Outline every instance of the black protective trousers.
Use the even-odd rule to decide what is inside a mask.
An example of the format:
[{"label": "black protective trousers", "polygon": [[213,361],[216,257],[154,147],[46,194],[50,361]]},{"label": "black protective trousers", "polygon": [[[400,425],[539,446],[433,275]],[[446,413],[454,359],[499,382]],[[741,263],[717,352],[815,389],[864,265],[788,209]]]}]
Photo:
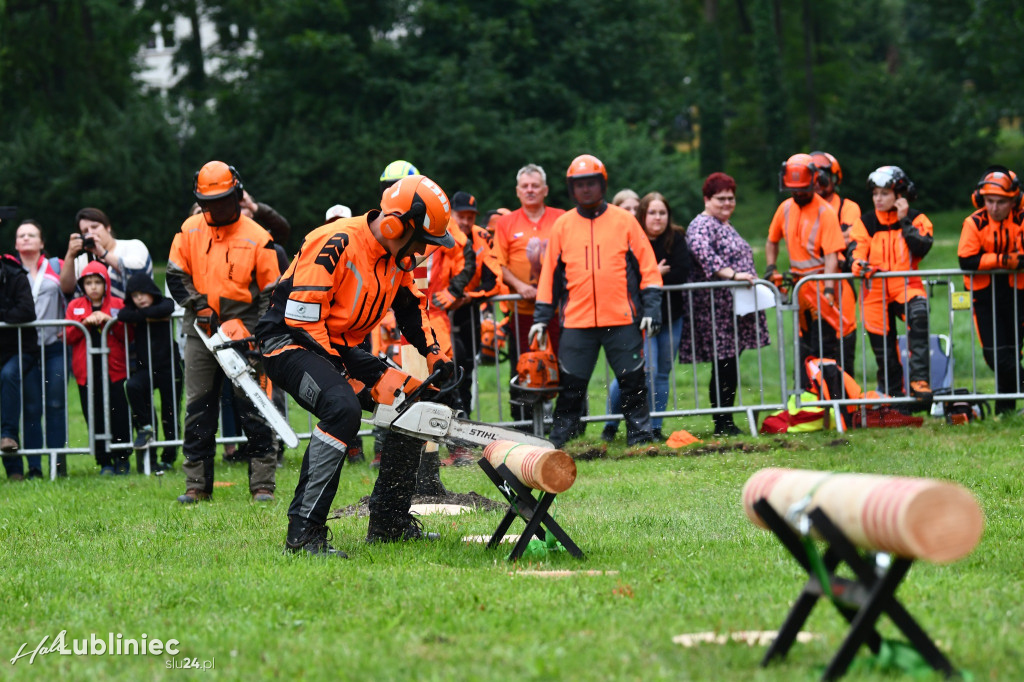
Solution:
[{"label": "black protective trousers", "polygon": [[587,395],[588,385],[597,361],[600,349],[604,348],[606,359],[619,381],[622,409],[627,427],[627,444],[653,441],[643,351],[643,336],[635,325],[579,329],[573,328],[562,329],[559,350],[560,390],[556,405],[550,439],[558,447],[585,431],[581,419]]},{"label": "black protective trousers", "polygon": [[[314,525],[324,525],[335,497],[348,445],[357,442],[363,407],[370,409],[373,405],[365,396],[360,400],[343,372],[330,360],[308,349],[292,349],[263,359],[264,367],[273,384],[288,392],[302,408],[319,418],[304,454],[294,497],[288,509],[288,516],[303,519]],[[423,441],[388,431],[384,437],[379,474],[369,501],[370,525],[388,534],[397,533],[408,524],[408,513],[414,491]]]},{"label": "black protective trousers", "polygon": [[[1021,365],[1021,356],[1024,345],[1024,291],[1013,289],[1006,284],[1005,277],[997,277],[1003,281],[973,293],[974,321],[986,365],[995,372],[997,393],[1015,393],[1024,392],[1024,369]],[[1017,403],[1014,399],[995,400],[995,410],[996,414],[1014,412]]]},{"label": "black protective trousers", "polygon": [[905,396],[904,376],[897,339],[896,319],[905,317],[907,330],[909,381],[930,381],[930,345],[927,300],[920,296],[914,296],[907,301],[906,305],[898,302],[888,302],[885,313],[885,335],[868,333],[869,340],[876,359],[878,388],[883,392],[891,396]]}]

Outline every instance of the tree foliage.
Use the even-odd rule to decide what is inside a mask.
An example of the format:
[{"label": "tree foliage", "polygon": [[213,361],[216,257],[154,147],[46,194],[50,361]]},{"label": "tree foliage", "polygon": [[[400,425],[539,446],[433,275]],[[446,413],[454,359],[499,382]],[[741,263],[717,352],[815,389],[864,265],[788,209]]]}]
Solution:
[{"label": "tree foliage", "polygon": [[[109,212],[122,236],[145,238],[159,259],[189,206],[192,174],[207,160],[218,157],[237,166],[253,196],[274,206],[293,222],[295,243],[336,202],[360,212],[377,205],[379,172],[391,159],[407,158],[447,189],[476,193],[483,207],[516,206],[513,175],[525,162],[541,163],[548,171],[552,203],[567,205],[562,172],[576,153],[592,152],[608,163],[612,187],[663,191],[680,214],[698,210],[701,175],[720,169],[768,187],[781,161],[794,152],[824,147],[839,156],[854,194],[862,176],[880,163],[902,164],[921,187],[923,202],[934,207],[960,203],[961,193],[989,158],[998,119],[1011,126],[1024,108],[1018,84],[1024,74],[1015,54],[1024,23],[1024,7],[1009,0],[864,1],[854,4],[833,0],[706,0],[682,3],[637,0],[627,7],[611,0],[247,0],[6,0],[0,8],[0,204],[16,204],[49,228],[52,250],[60,250],[76,209],[92,203]],[[210,22],[215,43],[175,35],[181,80],[167,93],[148,95],[135,78],[139,53],[156,24],[166,32],[181,17],[190,25]],[[689,136],[693,114],[701,124],[699,137]]]}]

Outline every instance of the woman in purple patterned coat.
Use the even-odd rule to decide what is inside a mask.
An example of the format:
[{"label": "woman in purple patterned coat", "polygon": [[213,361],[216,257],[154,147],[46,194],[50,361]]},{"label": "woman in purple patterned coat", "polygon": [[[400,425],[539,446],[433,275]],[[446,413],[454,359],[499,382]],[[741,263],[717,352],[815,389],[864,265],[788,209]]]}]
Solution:
[{"label": "woman in purple patterned coat", "polygon": [[[733,316],[733,297],[731,288],[717,288],[712,290],[692,292],[692,308],[685,317],[692,322],[692,328],[683,330],[680,342],[680,361],[684,363],[699,362],[713,362],[709,392],[712,407],[732,407],[735,403],[738,381],[738,357],[743,350],[762,347],[770,343],[763,312],[749,314],[738,319]],[[751,247],[728,221],[736,206],[734,179],[724,173],[716,172],[709,175],[703,186],[705,210],[693,219],[687,229],[686,239],[694,260],[690,281],[696,283],[723,281],[747,282],[751,286],[757,277]],[[713,414],[715,435],[739,435],[743,432],[734,423],[731,412]],[[684,305],[689,307],[691,302],[684,300]]]}]

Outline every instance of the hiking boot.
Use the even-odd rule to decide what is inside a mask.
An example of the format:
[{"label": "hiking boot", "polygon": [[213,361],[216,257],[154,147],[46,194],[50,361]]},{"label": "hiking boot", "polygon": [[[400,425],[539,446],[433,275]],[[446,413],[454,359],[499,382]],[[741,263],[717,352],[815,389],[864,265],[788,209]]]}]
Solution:
[{"label": "hiking boot", "polygon": [[273,502],[275,499],[273,492],[268,489],[263,488],[257,489],[252,492],[252,501],[258,503],[269,502]]},{"label": "hiking boot", "polygon": [[322,557],[331,557],[343,559],[349,558],[347,553],[332,546],[329,541],[334,537],[332,531],[325,525],[312,525],[307,521],[290,518],[286,539],[285,552],[298,554],[304,552],[311,556]]},{"label": "hiking boot", "polygon": [[928,381],[924,380],[910,381],[910,392],[913,397],[923,401],[928,401],[932,400],[933,394]]},{"label": "hiking boot", "polygon": [[100,476],[113,476],[115,473],[115,468],[111,465],[101,467]]},{"label": "hiking boot", "polygon": [[407,514],[405,523],[400,522],[396,525],[389,528],[379,523],[375,523],[372,516],[368,529],[366,541],[371,544],[382,542],[393,542],[415,540],[423,540],[434,541],[440,538],[439,533],[424,533],[421,520],[411,514]]},{"label": "hiking boot", "polygon": [[121,476],[130,474],[130,464],[128,460],[120,460],[114,463],[114,475]]},{"label": "hiking boot", "polygon": [[16,453],[19,449],[19,444],[14,438],[4,437],[0,441],[0,452],[7,453]]},{"label": "hiking boot", "polygon": [[183,494],[177,497],[177,501],[182,504],[192,504],[201,501],[207,501],[211,499],[210,493],[196,489],[189,489]]},{"label": "hiking boot", "polygon": [[665,442],[666,439],[661,428],[655,428],[651,430],[655,442]]},{"label": "hiking boot", "polygon": [[609,443],[614,441],[617,433],[617,427],[606,425],[603,429],[601,435],[602,440]]},{"label": "hiking boot", "polygon": [[27,474],[26,478],[30,480],[33,479],[43,479],[43,474],[41,470],[37,468],[29,468]]},{"label": "hiking boot", "polygon": [[133,443],[133,449],[136,451],[140,451],[148,449],[155,436],[153,428],[149,425],[139,427],[137,436]]},{"label": "hiking boot", "polygon": [[718,421],[715,423],[714,435],[719,436],[726,436],[730,437],[743,435],[743,431],[738,428],[731,419]]}]

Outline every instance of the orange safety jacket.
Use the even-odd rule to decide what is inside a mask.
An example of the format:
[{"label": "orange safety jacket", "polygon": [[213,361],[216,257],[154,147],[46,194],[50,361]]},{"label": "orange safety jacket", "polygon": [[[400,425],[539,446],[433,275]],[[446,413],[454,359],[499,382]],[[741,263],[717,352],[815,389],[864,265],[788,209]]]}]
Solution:
[{"label": "orange safety jacket", "polygon": [[[861,217],[861,209],[857,203],[834,192],[827,201],[837,214],[842,232],[845,240],[851,240],[850,231],[852,227]],[[851,272],[853,245],[852,240],[846,250],[839,254],[840,272]]]},{"label": "orange safety jacket", "polygon": [[618,206],[605,205],[592,217],[583,216],[578,209],[563,214],[553,226],[538,285],[534,322],[549,323],[557,307],[561,306],[562,328],[587,328],[621,326],[637,323],[641,317],[650,317],[660,324],[662,279],[650,240],[632,215]]},{"label": "orange safety jacket", "polygon": [[[974,212],[964,220],[957,251],[961,269],[973,271],[1008,269],[1001,263],[1003,254],[1018,254],[1024,262],[1024,211],[1016,207],[1003,222],[993,222],[986,209],[982,208]],[[991,275],[964,276],[965,289],[981,290],[987,288],[991,282]],[[1010,287],[1024,290],[1024,274],[1001,275],[1006,278]]]},{"label": "orange safety jacket", "polygon": [[[862,275],[865,263],[881,272],[917,270],[920,261],[929,251],[933,242],[933,225],[926,215],[911,208],[903,221],[897,220],[897,213],[894,209],[881,214],[876,209],[862,216],[861,220],[854,224],[851,233],[857,245],[854,251],[853,275]],[[904,303],[910,298],[926,295],[920,277],[910,277],[906,282],[901,278],[888,278],[872,280],[870,286],[864,285],[864,299]]]},{"label": "orange safety jacket", "polygon": [[[785,238],[791,270],[800,275],[825,273],[825,256],[834,253],[841,256],[845,246],[837,215],[828,202],[815,194],[807,205],[801,206],[791,198],[785,200],[778,207],[770,224],[768,239],[775,244]],[[848,283],[838,280],[837,285],[837,306],[829,306],[824,297],[824,289],[829,285],[824,281],[819,281],[813,286],[806,284],[799,287],[798,302],[802,313],[808,313],[812,320],[820,317],[835,329],[840,338],[856,330],[856,303],[852,288]],[[800,314],[801,333],[807,331],[807,315]],[[840,305],[842,313],[840,320]]]},{"label": "orange safety jacket", "polygon": [[263,346],[263,355],[272,356],[299,346],[331,357],[346,355],[377,327],[389,309],[393,307],[398,326],[411,344],[425,356],[437,341],[426,319],[425,298],[414,283],[412,273],[400,271],[391,255],[375,238],[368,227],[379,211],[348,219],[339,219],[311,231],[273,292],[270,307],[260,322],[257,332],[261,339],[288,334],[292,343],[280,342]]},{"label": "orange safety jacket", "polygon": [[173,298],[185,309],[184,322],[186,335],[197,336],[193,326],[196,312],[205,308],[213,309],[222,321],[239,319],[252,331],[266,306],[270,291],[280,274],[280,266],[271,236],[261,225],[242,215],[237,222],[221,227],[210,227],[201,212],[185,220],[172,242],[166,273],[166,283]]}]

